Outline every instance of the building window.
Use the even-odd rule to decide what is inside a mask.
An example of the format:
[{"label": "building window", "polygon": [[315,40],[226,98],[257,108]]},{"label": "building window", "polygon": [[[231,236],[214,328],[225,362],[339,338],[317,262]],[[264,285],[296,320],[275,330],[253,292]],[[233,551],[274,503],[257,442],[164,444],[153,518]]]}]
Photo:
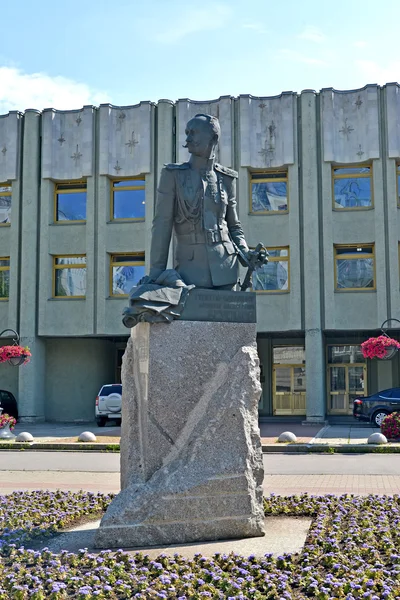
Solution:
[{"label": "building window", "polygon": [[252,277],[252,288],[254,291],[267,292],[287,292],[290,290],[289,281],[289,247],[271,247],[273,248],[268,248],[269,260],[267,264],[255,270]]},{"label": "building window", "polygon": [[353,245],[349,246],[335,246],[335,288],[340,291],[349,290],[368,290],[375,289],[375,274],[374,245]]},{"label": "building window", "polygon": [[86,256],[82,255],[70,255],[68,256],[58,256],[54,257],[54,270],[53,268],[54,277],[53,296],[66,298],[73,297],[83,298],[86,294]]},{"label": "building window", "polygon": [[328,387],[328,414],[352,414],[353,404],[354,399],[358,397],[367,395],[367,373],[366,360],[363,356],[359,345],[350,345],[334,346],[329,345],[327,349],[327,359],[328,375],[327,379]]},{"label": "building window", "polygon": [[133,178],[128,180],[116,180],[112,181],[111,190],[111,220],[122,220],[126,219],[131,220],[144,220],[145,216],[145,181],[143,176],[137,178]]},{"label": "building window", "polygon": [[86,221],[87,184],[83,181],[72,182],[60,183],[55,185],[55,216],[54,218],[56,222],[79,221]]},{"label": "building window", "polygon": [[373,206],[372,181],[372,166],[354,166],[350,167],[337,167],[333,168],[333,209],[344,209],[351,210],[369,208]]},{"label": "building window", "polygon": [[278,346],[273,348],[273,415],[302,415],[306,413],[306,381],[305,350],[305,346]]},{"label": "building window", "polygon": [[10,257],[0,257],[0,299],[5,300],[9,299],[9,283],[10,261]]},{"label": "building window", "polygon": [[288,213],[288,176],[287,171],[270,171],[262,173],[252,173],[250,181],[250,212],[254,214],[265,214]]},{"label": "building window", "polygon": [[0,225],[9,225],[11,222],[11,211],[12,189],[10,184],[4,183],[0,183]]},{"label": "building window", "polygon": [[398,164],[396,168],[396,172],[397,190],[397,201],[399,207],[400,205],[400,164]]},{"label": "building window", "polygon": [[145,274],[145,258],[144,253],[125,253],[119,254],[111,255],[110,268],[110,290],[112,296],[124,296],[128,295],[132,287],[136,286],[138,282]]}]

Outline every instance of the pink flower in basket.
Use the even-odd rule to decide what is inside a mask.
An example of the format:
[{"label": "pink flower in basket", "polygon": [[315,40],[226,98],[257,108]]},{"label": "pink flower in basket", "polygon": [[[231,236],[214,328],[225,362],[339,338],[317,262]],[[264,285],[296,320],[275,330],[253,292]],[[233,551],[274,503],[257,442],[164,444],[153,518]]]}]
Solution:
[{"label": "pink flower in basket", "polygon": [[6,413],[0,415],[0,429],[4,428],[8,423],[9,425],[10,430],[14,429],[16,423],[16,419]]},{"label": "pink flower in basket", "polygon": [[386,335],[381,335],[377,337],[371,337],[366,341],[361,344],[361,348],[363,356],[371,359],[375,358],[379,358],[383,359],[387,356],[389,351],[393,348],[400,349],[400,342]]},{"label": "pink flower in basket", "polygon": [[[10,361],[11,363],[16,362],[18,358],[22,361],[17,364],[25,364],[30,361],[31,353],[29,347],[24,347],[17,345],[12,345],[10,346],[4,346],[0,347],[0,363],[2,363]],[[25,360],[21,359],[25,358]]]}]

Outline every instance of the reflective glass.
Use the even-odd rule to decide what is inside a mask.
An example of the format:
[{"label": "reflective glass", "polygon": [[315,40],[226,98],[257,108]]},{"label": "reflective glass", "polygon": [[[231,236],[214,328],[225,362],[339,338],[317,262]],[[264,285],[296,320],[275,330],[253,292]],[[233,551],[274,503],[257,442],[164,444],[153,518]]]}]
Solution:
[{"label": "reflective glass", "polygon": [[360,258],[358,259],[337,259],[337,289],[364,288],[374,288],[374,260],[371,258]]},{"label": "reflective glass", "polygon": [[370,167],[346,167],[344,168],[338,168],[334,169],[334,173],[335,175],[356,174],[369,174],[370,172]]},{"label": "reflective glass", "polygon": [[291,368],[280,368],[282,367],[276,369],[275,376],[275,392],[282,392],[291,393]]},{"label": "reflective glass", "polygon": [[252,277],[252,284],[253,290],[260,291],[260,290],[269,291],[273,290],[282,291],[288,290],[289,280],[288,270],[289,266],[289,261],[271,261],[254,271]]},{"label": "reflective glass", "polygon": [[279,211],[288,211],[287,190],[287,182],[278,182],[270,181],[268,182],[252,183],[252,203],[251,208],[252,212]]},{"label": "reflective glass", "polygon": [[71,265],[82,264],[86,264],[86,257],[84,256],[66,256],[64,257],[56,257],[55,261],[56,265]]},{"label": "reflective glass", "polygon": [[58,193],[57,196],[57,221],[63,221],[86,220],[86,191],[81,192],[65,193],[66,194]]},{"label": "reflective glass", "polygon": [[0,298],[8,298],[9,296],[9,270],[2,270],[4,271],[0,271]]},{"label": "reflective glass", "polygon": [[343,364],[360,363],[364,363],[367,361],[363,356],[360,345],[344,345],[340,346],[328,346],[328,363],[339,363]]},{"label": "reflective glass", "polygon": [[337,391],[341,391],[346,392],[346,367],[332,367],[329,369],[330,373],[330,392]]},{"label": "reflective glass", "polygon": [[300,364],[305,363],[305,350],[304,346],[278,346],[273,348],[273,360],[274,364]]},{"label": "reflective glass", "polygon": [[10,259],[6,258],[2,258],[1,260],[0,258],[0,267],[5,267],[10,266]]},{"label": "reflective glass", "polygon": [[122,188],[125,187],[136,187],[145,186],[145,181],[143,180],[138,180],[134,179],[136,180],[129,180],[117,181],[113,182],[113,186]]},{"label": "reflective glass", "polygon": [[112,273],[113,280],[112,285],[113,285],[112,294],[114,295],[127,295],[133,287],[137,285],[138,281],[145,275],[145,265],[135,265],[125,266],[122,265],[118,266],[113,266]]},{"label": "reflective glass", "polygon": [[349,393],[351,396],[351,403],[356,396],[364,393],[364,367],[360,366],[351,366],[348,368],[349,386]]},{"label": "reflective glass", "polygon": [[113,219],[145,219],[145,190],[120,190],[115,190],[113,193],[114,204],[113,209]]},{"label": "reflective glass", "polygon": [[400,172],[397,176],[397,183],[398,199],[398,203],[400,206]]},{"label": "reflective glass", "polygon": [[306,390],[306,377],[305,368],[303,367],[294,367],[293,372],[293,391],[298,393],[307,391]]},{"label": "reflective glass", "polygon": [[4,224],[5,223],[11,223],[11,186],[0,186],[0,223]]},{"label": "reflective glass", "polygon": [[86,296],[86,268],[63,268],[61,269],[56,269],[55,274],[55,296],[58,297]]},{"label": "reflective glass", "polygon": [[335,208],[348,208],[367,207],[372,205],[371,194],[371,179],[368,177],[346,177],[344,178],[334,179],[334,203]]}]

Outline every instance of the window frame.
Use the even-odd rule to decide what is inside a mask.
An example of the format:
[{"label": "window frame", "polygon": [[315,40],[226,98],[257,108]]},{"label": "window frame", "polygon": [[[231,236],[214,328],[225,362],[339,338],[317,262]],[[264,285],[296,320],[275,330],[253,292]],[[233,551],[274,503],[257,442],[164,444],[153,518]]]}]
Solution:
[{"label": "window frame", "polygon": [[396,194],[397,198],[396,203],[398,208],[400,208],[400,195],[399,197],[400,191],[399,181],[400,177],[400,163],[397,163],[396,166]]},{"label": "window frame", "polygon": [[[283,290],[256,290],[251,287],[251,291],[256,293],[279,294],[285,294],[290,293],[290,246],[288,245],[286,246],[265,246],[268,252],[275,250],[287,250],[287,256],[281,257],[273,257],[269,256],[268,262],[288,262],[288,285],[287,289]],[[254,250],[256,248],[252,247],[250,249]]]},{"label": "window frame", "polygon": [[86,223],[87,219],[74,219],[58,220],[58,194],[66,195],[83,191],[82,188],[73,188],[66,190],[59,190],[58,187],[61,186],[71,186],[76,185],[85,186],[86,200],[87,203],[87,181],[83,179],[81,180],[59,181],[54,183],[54,224],[59,225],[68,225],[77,223],[79,224]]},{"label": "window frame", "polygon": [[[146,217],[137,217],[119,218],[114,217],[114,191],[125,190],[129,191],[132,190],[144,190],[145,196],[146,199],[146,179],[144,174],[140,175],[127,177],[116,178],[110,179],[110,222],[144,222]],[[121,183],[125,181],[133,181],[135,180],[140,181],[144,181],[144,185],[136,186],[124,186],[119,188],[115,188],[115,183]]]},{"label": "window frame", "polygon": [[87,269],[87,261],[83,264],[77,263],[71,263],[63,265],[57,265],[55,260],[62,258],[87,258],[86,254],[58,254],[53,256],[53,265],[52,298],[58,300],[86,299],[86,295],[62,296],[56,296],[56,271],[68,268],[83,268]]},{"label": "window frame", "polygon": [[[367,210],[371,210],[375,208],[374,203],[374,190],[373,167],[372,163],[368,164],[358,164],[340,164],[332,165],[331,169],[332,201],[332,210],[338,212],[352,211]],[[335,180],[342,179],[347,179],[352,177],[357,178],[370,178],[371,202],[370,206],[348,207],[339,208],[335,206],[335,193],[334,189],[335,185]],[[354,169],[357,168],[370,168],[370,173],[348,174],[343,174],[335,175],[335,169]]]},{"label": "window frame", "polygon": [[[109,297],[116,298],[127,298],[130,294],[113,294],[113,267],[122,265],[127,266],[145,266],[145,252],[143,251],[141,252],[128,252],[110,253],[109,268]],[[143,260],[133,260],[129,262],[119,263],[113,261],[113,257],[117,257],[118,256],[122,256],[143,257]]]},{"label": "window frame", "polygon": [[[290,209],[289,192],[289,184],[288,169],[269,169],[259,171],[253,170],[250,172],[249,183],[249,215],[259,216],[288,214]],[[252,206],[252,187],[253,183],[266,183],[271,182],[286,182],[287,197],[287,210],[262,211],[253,211]],[[257,179],[252,179],[255,175],[257,176],[264,175],[264,177]],[[267,177],[270,175],[281,175],[281,177]]]},{"label": "window frame", "polygon": [[[10,274],[10,257],[8,256],[0,256],[0,261],[8,261],[8,265],[6,266],[4,266],[0,265],[0,271],[8,271]],[[0,301],[7,301],[9,300],[9,296],[5,297],[0,297]]]},{"label": "window frame", "polygon": [[[334,244],[334,280],[335,292],[357,292],[361,291],[363,292],[367,291],[369,292],[376,291],[376,264],[375,247],[375,243],[360,243],[358,244]],[[373,273],[374,283],[373,287],[345,288],[339,288],[337,284],[337,262],[338,258],[337,253],[337,249],[350,248],[359,248],[359,247],[363,248],[370,247],[372,248],[371,258],[373,259]],[[351,260],[355,260],[354,255],[348,255],[344,254],[340,255],[340,259]]]},{"label": "window frame", "polygon": [[[4,196],[10,196],[11,200],[11,209],[12,207],[12,183],[10,183],[3,181],[4,182],[0,182],[0,188],[3,187],[9,187],[11,191],[7,192],[0,192],[1,195]],[[0,223],[0,226],[3,227],[10,227],[11,225],[11,221],[8,223]]]}]

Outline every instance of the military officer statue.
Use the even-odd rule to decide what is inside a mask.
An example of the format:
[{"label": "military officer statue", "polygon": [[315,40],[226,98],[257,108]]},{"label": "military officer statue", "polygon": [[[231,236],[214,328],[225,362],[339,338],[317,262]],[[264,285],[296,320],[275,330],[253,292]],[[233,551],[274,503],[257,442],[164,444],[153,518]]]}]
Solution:
[{"label": "military officer statue", "polygon": [[[215,151],[220,135],[220,124],[214,116],[198,114],[186,124],[186,147],[191,155],[189,162],[167,164],[162,170],[158,190],[152,232],[149,275],[140,280],[138,286],[130,290],[129,305],[123,311],[123,324],[130,329],[140,321],[155,322],[169,322],[181,315],[189,293],[193,287],[220,290],[232,290],[238,282],[239,262],[249,269],[240,290],[245,291],[250,285],[251,273],[257,267],[267,262],[268,253],[261,243],[255,251],[249,250],[236,209],[236,186],[237,172],[215,162]],[[169,249],[173,231],[176,239],[174,269],[167,269]]]}]

